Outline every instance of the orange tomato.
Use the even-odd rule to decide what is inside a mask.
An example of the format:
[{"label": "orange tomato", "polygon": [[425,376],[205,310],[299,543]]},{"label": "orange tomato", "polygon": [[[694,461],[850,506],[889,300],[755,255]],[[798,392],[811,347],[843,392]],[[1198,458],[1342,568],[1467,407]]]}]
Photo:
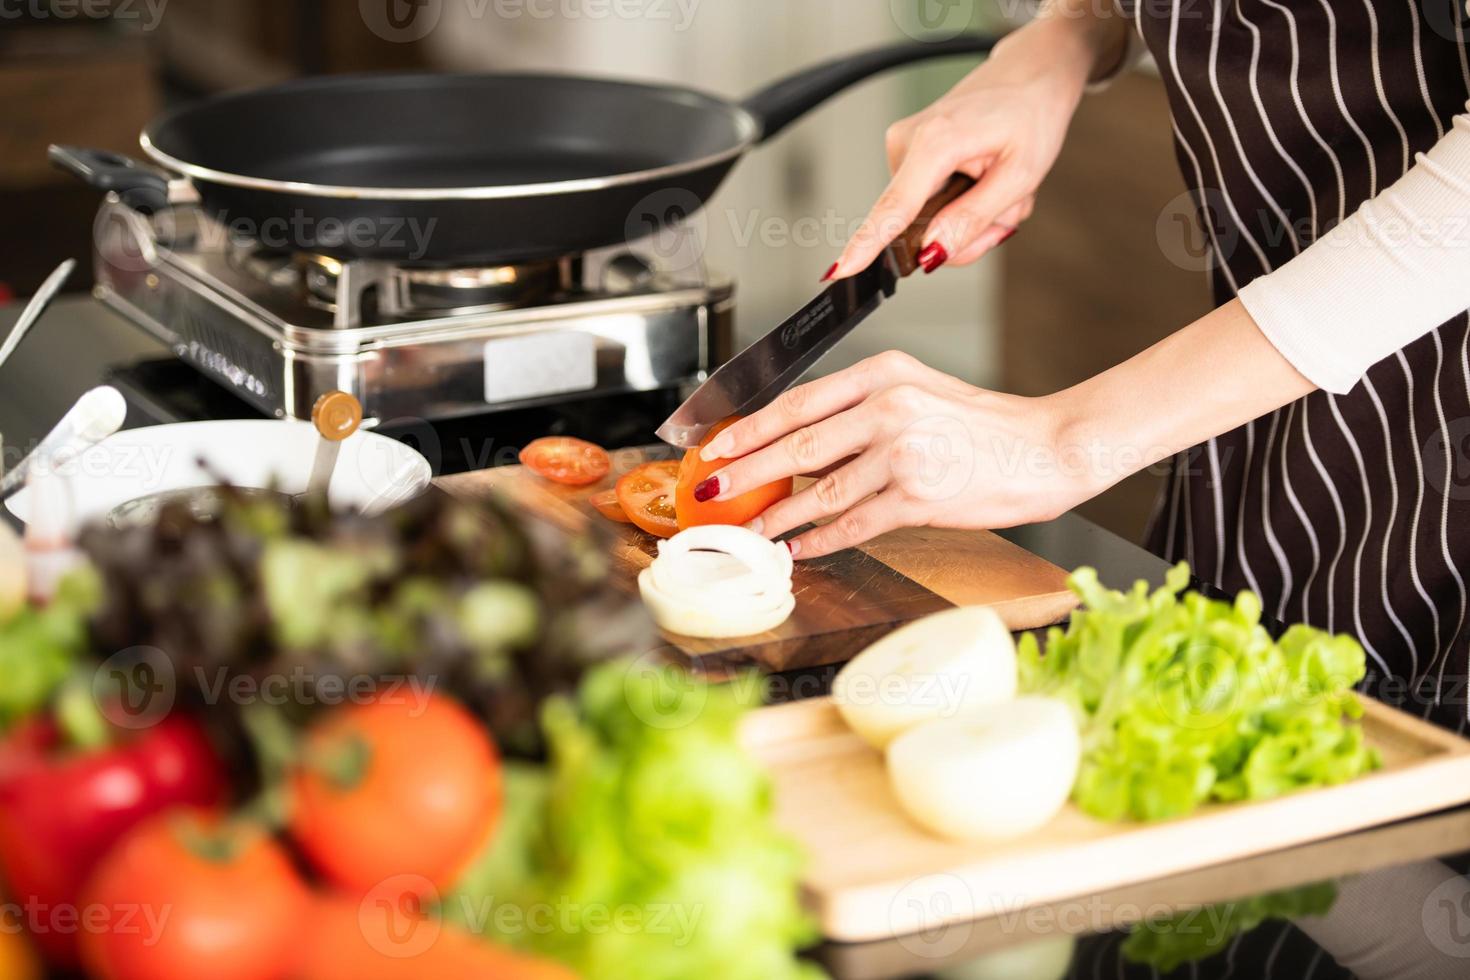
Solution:
[{"label": "orange tomato", "polygon": [[633,523],[618,500],[616,488],[598,492],[589,498],[589,503],[604,517],[610,520],[621,523]]},{"label": "orange tomato", "polygon": [[724,429],[740,419],[736,415],[713,426],[699,446],[687,451],[679,465],[675,501],[678,529],[704,525],[744,525],[775,503],[791,495],[794,488],[794,478],[777,480],[727,500],[699,502],[694,497],[694,488],[729,462],[725,460],[706,462],[700,458],[699,451]]},{"label": "orange tomato", "polygon": [[582,486],[597,482],[611,471],[611,458],[604,449],[587,441],[570,437],[544,437],[532,441],[519,454],[520,462],[537,474],[551,481],[567,485]]},{"label": "orange tomato", "polygon": [[80,951],[89,976],[103,980],[284,980],[291,973],[310,896],[281,846],[259,826],[224,821],[215,815],[195,810],[173,810],[141,823],[123,836],[99,865],[86,889],[83,910],[106,910],[107,923],[80,931]]},{"label": "orange tomato", "polygon": [[616,486],[616,495],[628,519],[642,530],[660,537],[670,537],[680,529],[675,514],[675,489],[681,465],[671,459],[641,464],[620,478]]},{"label": "orange tomato", "polygon": [[414,905],[336,895],[318,898],[311,912],[304,935],[301,961],[293,975],[294,980],[478,980],[574,980],[574,974],[563,966],[504,949],[455,925],[428,916]]},{"label": "orange tomato", "polygon": [[417,882],[416,891],[448,886],[481,849],[498,822],[502,802],[500,763],[494,743],[480,722],[453,700],[436,694],[419,700],[406,692],[332,710],[311,727],[305,739],[301,762],[291,781],[293,794],[289,824],[291,836],[326,880],[360,895],[391,878]]}]

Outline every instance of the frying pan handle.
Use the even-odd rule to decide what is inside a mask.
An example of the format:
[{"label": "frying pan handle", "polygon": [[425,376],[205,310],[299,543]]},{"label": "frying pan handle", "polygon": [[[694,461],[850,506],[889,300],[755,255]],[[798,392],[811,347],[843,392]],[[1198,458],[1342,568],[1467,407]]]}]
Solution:
[{"label": "frying pan handle", "polygon": [[754,116],[762,128],[760,141],[768,140],[797,118],[845,88],[888,69],[931,58],[988,53],[998,41],[996,37],[985,35],[967,35],[942,41],[914,41],[891,45],[835,59],[802,71],[763,88],[744,100],[742,107]]},{"label": "frying pan handle", "polygon": [[890,245],[900,276],[907,277],[919,268],[918,255],[922,247],[929,225],[942,209],[974,186],[976,182],[974,178],[962,173],[954,173],[948,180],[925,204],[916,218]]},{"label": "frying pan handle", "polygon": [[167,206],[169,198],[169,180],[163,174],[130,157],[109,151],[54,144],[48,148],[48,159],[58,168],[72,174],[95,189],[117,193],[133,208],[144,213],[151,213]]}]

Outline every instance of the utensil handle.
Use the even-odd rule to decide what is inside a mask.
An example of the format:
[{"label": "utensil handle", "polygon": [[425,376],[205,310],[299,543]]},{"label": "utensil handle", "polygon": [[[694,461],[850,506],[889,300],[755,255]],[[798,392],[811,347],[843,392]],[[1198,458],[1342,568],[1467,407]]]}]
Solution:
[{"label": "utensil handle", "polygon": [[960,173],[954,173],[936,194],[927,201],[912,224],[893,241],[890,247],[900,275],[906,277],[919,268],[917,257],[921,249],[930,224],[936,215],[946,206],[972,188],[976,183],[975,179]]},{"label": "utensil handle", "polygon": [[117,193],[128,205],[145,214],[166,208],[169,198],[169,182],[167,177],[143,163],[125,155],[103,150],[53,144],[48,149],[48,157],[54,166],[75,176],[95,189]]},{"label": "utensil handle", "polygon": [[762,127],[760,141],[769,140],[797,118],[847,87],[886,70],[922,60],[950,56],[988,53],[998,41],[997,37],[986,35],[966,35],[941,41],[913,41],[890,45],[838,58],[807,69],[773,83],[752,94],[742,102],[742,107],[753,116]]},{"label": "utensil handle", "polygon": [[0,479],[0,500],[6,499],[24,486],[34,465],[43,461],[53,467],[63,465],[117,431],[125,421],[126,401],[114,387],[104,385],[86,392],[26,457]]},{"label": "utensil handle", "polygon": [[66,259],[50,274],[23,309],[10,333],[0,345],[0,366],[4,365],[44,312],[53,298],[60,290],[75,269],[77,262],[73,259]]}]

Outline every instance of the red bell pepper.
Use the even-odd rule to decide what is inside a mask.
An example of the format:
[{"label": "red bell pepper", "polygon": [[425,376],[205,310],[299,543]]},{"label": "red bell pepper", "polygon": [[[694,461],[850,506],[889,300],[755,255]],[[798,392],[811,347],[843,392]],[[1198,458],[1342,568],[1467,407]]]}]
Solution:
[{"label": "red bell pepper", "polygon": [[114,728],[112,744],[91,751],[66,748],[59,726],[49,717],[25,721],[0,742],[0,866],[9,900],[19,906],[40,947],[51,960],[62,965],[77,964],[77,931],[86,926],[77,902],[92,869],[122,834],[146,817],[176,805],[214,806],[223,800],[226,785],[223,767],[200,725],[191,718],[177,714],[138,732]]}]

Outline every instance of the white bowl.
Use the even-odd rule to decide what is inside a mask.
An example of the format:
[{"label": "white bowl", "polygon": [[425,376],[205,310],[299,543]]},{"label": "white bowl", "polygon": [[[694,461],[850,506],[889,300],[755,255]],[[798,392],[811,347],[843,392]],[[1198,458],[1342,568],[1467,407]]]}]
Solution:
[{"label": "white bowl", "polygon": [[[240,487],[275,487],[288,494],[305,491],[319,438],[312,424],[300,421],[230,420],[162,425],[123,431],[111,436],[61,468],[71,487],[76,518],[80,522],[105,518],[116,506],[145,495],[212,484],[219,478]],[[342,442],[327,494],[332,508],[378,512],[417,495],[427,487],[432,475],[429,462],[413,448],[384,436],[361,430]],[[30,489],[25,488],[6,501],[9,511],[22,521],[28,520]]]}]

